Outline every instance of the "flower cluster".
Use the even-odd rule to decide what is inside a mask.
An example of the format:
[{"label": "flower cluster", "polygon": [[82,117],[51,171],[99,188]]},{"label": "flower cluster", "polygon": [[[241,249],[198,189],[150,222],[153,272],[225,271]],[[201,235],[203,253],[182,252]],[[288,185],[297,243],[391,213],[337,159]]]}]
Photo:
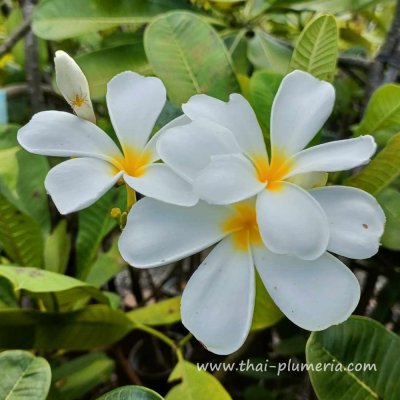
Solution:
[{"label": "flower cluster", "polygon": [[164,265],[184,258],[216,245],[194,273],[184,291],[181,304],[182,322],[209,350],[219,354],[230,354],[242,345],[250,331],[255,300],[255,275],[257,271],[274,302],[289,319],[306,330],[321,330],[346,320],[356,307],[360,294],[358,281],[351,271],[331,253],[357,259],[369,258],[377,252],[385,221],[381,208],[372,196],[355,188],[326,185],[328,172],[347,170],[367,163],[377,148],[371,135],[305,148],[321,128],[332,111],[335,98],[334,86],[301,71],[295,71],[284,77],[273,103],[271,117],[270,152],[266,147],[260,127],[252,108],[243,96],[233,93],[227,103],[205,95],[194,95],[182,108],[184,114],[161,129],[148,140],[166,100],[166,91],[160,79],[127,72],[117,75],[108,84],[106,100],[111,120],[120,143],[120,148],[96,125],[86,80],[78,66],[65,53],[56,56],[58,86],[77,115],[55,111],[41,112],[19,131],[18,140],[27,151],[42,155],[74,157],[52,168],[44,184],[61,214],[88,207],[121,179],[131,190],[146,196],[132,207],[119,241],[121,256],[135,268],[148,268]]}]

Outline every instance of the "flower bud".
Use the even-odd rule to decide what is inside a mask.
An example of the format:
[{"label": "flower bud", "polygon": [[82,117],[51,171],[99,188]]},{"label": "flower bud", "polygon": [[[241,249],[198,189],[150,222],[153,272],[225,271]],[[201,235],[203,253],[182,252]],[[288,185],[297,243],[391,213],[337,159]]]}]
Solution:
[{"label": "flower bud", "polygon": [[57,85],[61,93],[73,109],[77,116],[94,123],[96,121],[93,108],[90,97],[89,86],[86,78],[82,71],[75,61],[66,53],[63,51],[56,51],[54,60],[55,64],[56,78]]}]

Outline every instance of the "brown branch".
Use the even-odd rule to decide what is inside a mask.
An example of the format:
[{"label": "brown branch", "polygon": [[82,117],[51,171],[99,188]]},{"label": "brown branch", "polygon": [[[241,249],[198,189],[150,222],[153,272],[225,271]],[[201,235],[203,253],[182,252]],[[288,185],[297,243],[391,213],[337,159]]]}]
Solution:
[{"label": "brown branch", "polygon": [[9,52],[18,41],[24,37],[30,30],[31,24],[31,19],[29,18],[24,21],[19,28],[14,31],[10,36],[5,39],[3,43],[0,47],[0,57]]}]

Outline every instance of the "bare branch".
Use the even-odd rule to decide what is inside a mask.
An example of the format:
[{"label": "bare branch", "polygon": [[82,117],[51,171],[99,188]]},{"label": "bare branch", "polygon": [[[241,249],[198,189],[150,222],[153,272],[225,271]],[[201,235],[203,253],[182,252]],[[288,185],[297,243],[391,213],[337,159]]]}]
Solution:
[{"label": "bare branch", "polygon": [[0,47],[0,57],[9,52],[16,43],[21,39],[30,31],[31,19],[29,18],[24,21],[19,28],[12,33],[8,38],[6,38],[2,45]]}]

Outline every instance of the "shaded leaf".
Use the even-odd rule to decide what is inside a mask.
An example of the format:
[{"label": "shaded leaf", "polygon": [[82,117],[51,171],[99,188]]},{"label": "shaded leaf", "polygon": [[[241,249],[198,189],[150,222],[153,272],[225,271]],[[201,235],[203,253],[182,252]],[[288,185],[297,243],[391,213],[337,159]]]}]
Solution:
[{"label": "shaded leaf", "polygon": [[46,237],[44,245],[44,268],[49,271],[56,272],[62,274],[65,272],[69,258],[70,254],[71,246],[71,240],[70,236],[67,231],[67,220],[62,220],[56,227],[51,234]]},{"label": "shaded leaf", "polygon": [[101,396],[98,400],[164,400],[161,396],[152,390],[144,387],[131,385],[129,386],[125,386],[117,388]]},{"label": "shaded leaf", "polygon": [[[332,370],[309,371],[312,384],[317,395],[320,400],[349,400],[374,400],[378,399],[393,400],[400,398],[400,381],[394,377],[400,375],[400,365],[398,361],[400,357],[400,339],[394,334],[375,321],[364,317],[351,317],[348,321],[320,332],[313,332],[308,341],[306,349],[307,363],[312,364],[316,367],[318,363],[331,363],[336,368],[347,368],[347,370]],[[359,372],[354,368],[356,364],[363,364],[376,365],[373,369],[361,368]],[[352,371],[348,370],[353,367]]]},{"label": "shaded leaf", "polygon": [[45,400],[50,387],[51,373],[50,366],[44,358],[35,356],[28,352],[17,350],[0,352],[0,369],[2,372],[2,377],[0,381],[0,398],[7,400]]},{"label": "shaded leaf", "polygon": [[381,240],[382,245],[387,248],[394,250],[400,250],[400,192],[393,188],[387,188],[378,195],[377,199],[384,211],[386,218],[385,230]]}]

